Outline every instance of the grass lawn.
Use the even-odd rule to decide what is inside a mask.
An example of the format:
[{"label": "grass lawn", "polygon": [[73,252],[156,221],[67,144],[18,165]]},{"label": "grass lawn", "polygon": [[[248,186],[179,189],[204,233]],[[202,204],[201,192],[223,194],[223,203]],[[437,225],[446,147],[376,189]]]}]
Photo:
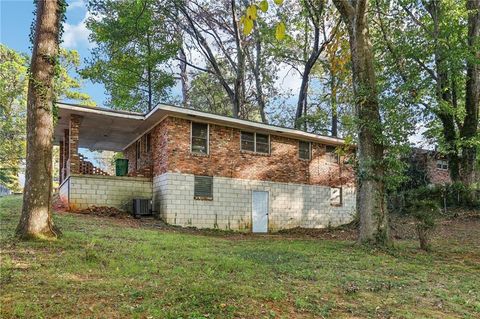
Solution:
[{"label": "grass lawn", "polygon": [[49,242],[19,242],[12,238],[19,216],[21,197],[0,197],[0,240],[1,256],[0,291],[0,318],[260,318],[480,318],[480,219],[474,219],[445,226],[454,231],[443,233],[434,239],[434,252],[429,254],[418,251],[416,241],[397,241],[396,248],[389,252],[373,251],[355,246],[352,241],[316,239],[304,236],[275,235],[269,236],[245,236],[208,233],[204,234],[175,230],[160,230],[123,224],[114,219],[68,214],[55,214],[55,221],[65,233],[61,239]]}]

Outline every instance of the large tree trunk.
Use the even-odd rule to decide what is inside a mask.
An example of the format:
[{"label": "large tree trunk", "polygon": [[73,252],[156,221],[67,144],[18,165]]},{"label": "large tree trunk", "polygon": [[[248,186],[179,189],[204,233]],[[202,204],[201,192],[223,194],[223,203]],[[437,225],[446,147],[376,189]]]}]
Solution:
[{"label": "large tree trunk", "polygon": [[367,0],[350,1],[344,0],[333,0],[348,28],[352,63],[353,86],[355,99],[355,112],[358,122],[358,159],[357,182],[357,209],[360,219],[359,235],[358,239],[359,243],[373,243],[381,245],[388,245],[391,241],[388,224],[388,213],[385,200],[383,156],[384,148],[381,142],[382,130],[382,125],[380,116],[375,74],[366,12],[368,4]]},{"label": "large tree trunk", "polygon": [[263,123],[268,123],[265,112],[266,105],[263,90],[261,71],[262,65],[262,50],[260,34],[256,27],[254,31],[255,41],[255,62],[251,61],[252,67],[252,72],[254,76],[255,80],[256,93],[255,94],[259,109],[261,119]]},{"label": "large tree trunk", "polygon": [[320,48],[320,31],[319,27],[312,16],[312,20],[314,24],[314,38],[313,47],[311,52],[304,66],[304,70],[302,76],[302,80],[299,92],[299,96],[297,101],[297,105],[295,117],[295,127],[300,130],[302,127],[305,131],[306,124],[306,120],[301,118],[307,115],[305,111],[307,101],[309,80],[311,72],[322,51],[324,50],[326,43],[324,43]]},{"label": "large tree trunk", "polygon": [[337,97],[336,90],[337,92],[336,83],[336,78],[334,72],[330,68],[329,73],[331,78],[330,79],[330,106],[332,115],[331,116],[331,136],[336,137],[338,136],[338,116]]},{"label": "large tree trunk", "polygon": [[27,114],[27,143],[26,176],[22,211],[20,220],[16,232],[19,237],[27,239],[32,238],[57,237],[58,232],[54,228],[51,216],[52,168],[53,108],[53,83],[58,51],[59,28],[61,11],[58,1],[50,0],[37,0],[37,6],[35,32],[31,64],[31,74],[29,80]]},{"label": "large tree trunk", "polygon": [[440,27],[440,22],[443,14],[441,4],[441,2],[431,1],[425,4],[427,10],[432,18],[434,27],[433,34],[435,41],[435,61],[436,83],[436,91],[437,101],[439,108],[435,113],[442,123],[442,132],[446,150],[446,154],[449,162],[449,171],[452,181],[459,181],[459,161],[457,143],[456,145],[457,137],[455,123],[455,118],[452,112],[446,109],[444,105],[448,105],[453,108],[452,88],[448,73],[448,67],[446,63],[446,54],[447,50],[444,43],[439,39]]},{"label": "large tree trunk", "polygon": [[238,22],[236,10],[236,0],[231,0],[231,6],[232,22],[235,39],[236,47],[236,73],[234,85],[234,92],[233,107],[232,111],[233,113],[233,117],[238,118],[240,115],[245,97],[245,57],[242,44],[241,38],[240,31],[238,27]]},{"label": "large tree trunk", "polygon": [[188,77],[186,59],[186,55],[184,50],[182,46],[179,51],[180,65],[180,74],[182,90],[182,105],[187,108],[189,108],[189,88]]},{"label": "large tree trunk", "polygon": [[462,182],[467,185],[473,184],[475,180],[475,171],[477,148],[473,143],[469,143],[478,133],[480,94],[480,52],[477,47],[480,43],[480,0],[466,0],[467,11],[469,9],[468,28],[468,46],[470,50],[470,59],[467,60],[467,71],[465,105],[466,113],[460,133],[462,140],[465,144],[462,147],[462,153],[460,175]]}]

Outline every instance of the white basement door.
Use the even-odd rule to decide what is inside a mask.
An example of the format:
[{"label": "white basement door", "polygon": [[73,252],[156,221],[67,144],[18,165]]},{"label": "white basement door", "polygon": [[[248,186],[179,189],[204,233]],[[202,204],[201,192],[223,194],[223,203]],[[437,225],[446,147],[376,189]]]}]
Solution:
[{"label": "white basement door", "polygon": [[252,191],[252,232],[257,233],[268,233],[268,211],[269,193],[265,191]]}]

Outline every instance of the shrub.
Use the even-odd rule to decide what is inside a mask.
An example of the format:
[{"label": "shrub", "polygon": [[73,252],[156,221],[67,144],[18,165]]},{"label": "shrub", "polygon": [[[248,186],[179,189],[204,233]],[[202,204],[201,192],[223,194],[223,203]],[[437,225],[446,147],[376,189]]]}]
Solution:
[{"label": "shrub", "polygon": [[416,220],[415,226],[419,241],[421,250],[430,251],[431,247],[430,244],[430,240],[431,236],[435,229],[436,225],[436,220],[440,213],[440,209],[438,204],[436,201],[427,199],[419,199],[417,198],[410,202],[407,208],[407,212]]}]

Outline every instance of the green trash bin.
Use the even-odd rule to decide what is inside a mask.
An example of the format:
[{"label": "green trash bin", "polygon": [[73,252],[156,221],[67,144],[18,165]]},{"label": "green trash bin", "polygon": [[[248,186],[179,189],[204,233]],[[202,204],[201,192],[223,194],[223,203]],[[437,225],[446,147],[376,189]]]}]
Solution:
[{"label": "green trash bin", "polygon": [[116,176],[126,176],[128,173],[128,159],[116,159],[115,163],[116,165]]}]

